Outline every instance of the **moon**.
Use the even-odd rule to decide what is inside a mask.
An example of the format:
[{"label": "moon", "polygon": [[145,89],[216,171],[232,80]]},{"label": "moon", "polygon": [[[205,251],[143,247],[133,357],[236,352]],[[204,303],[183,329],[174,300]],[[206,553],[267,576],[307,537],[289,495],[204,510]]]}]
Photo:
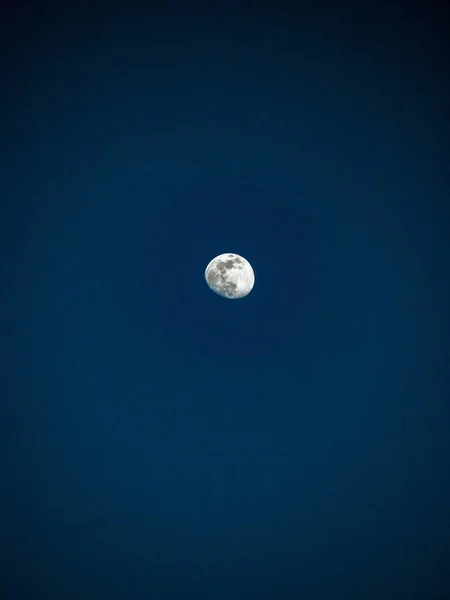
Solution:
[{"label": "moon", "polygon": [[227,253],[216,256],[207,266],[205,272],[205,278],[208,285],[214,292],[223,297],[229,299],[238,299],[247,296],[253,288],[255,279],[252,267],[248,261],[243,257],[233,253]]}]

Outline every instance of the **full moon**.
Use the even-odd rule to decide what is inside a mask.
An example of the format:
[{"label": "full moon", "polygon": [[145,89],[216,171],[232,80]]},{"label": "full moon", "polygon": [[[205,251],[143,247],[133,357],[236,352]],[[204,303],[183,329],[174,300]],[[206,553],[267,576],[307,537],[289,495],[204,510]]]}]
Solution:
[{"label": "full moon", "polygon": [[254,285],[254,273],[250,264],[245,258],[233,253],[226,253],[215,257],[207,266],[205,272],[205,278],[208,285],[214,292],[223,297],[229,299],[238,299],[247,296],[251,291]]}]

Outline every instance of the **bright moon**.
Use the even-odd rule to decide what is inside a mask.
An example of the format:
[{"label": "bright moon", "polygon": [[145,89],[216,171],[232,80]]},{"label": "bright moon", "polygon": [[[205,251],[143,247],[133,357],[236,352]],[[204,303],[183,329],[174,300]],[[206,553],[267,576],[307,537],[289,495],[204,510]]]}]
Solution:
[{"label": "bright moon", "polygon": [[223,297],[229,299],[235,299],[242,298],[249,294],[254,285],[254,273],[250,264],[245,258],[233,253],[226,253],[215,257],[207,266],[205,272],[205,278],[208,285],[214,292]]}]

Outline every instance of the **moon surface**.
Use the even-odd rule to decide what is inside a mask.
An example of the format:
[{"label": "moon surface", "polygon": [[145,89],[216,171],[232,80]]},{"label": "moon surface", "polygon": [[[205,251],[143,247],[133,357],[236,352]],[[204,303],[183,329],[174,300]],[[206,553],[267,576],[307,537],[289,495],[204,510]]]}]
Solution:
[{"label": "moon surface", "polygon": [[205,278],[208,285],[214,292],[223,297],[229,299],[238,299],[247,296],[253,288],[255,279],[252,267],[248,261],[243,257],[233,253],[227,253],[216,256],[207,266],[205,272]]}]

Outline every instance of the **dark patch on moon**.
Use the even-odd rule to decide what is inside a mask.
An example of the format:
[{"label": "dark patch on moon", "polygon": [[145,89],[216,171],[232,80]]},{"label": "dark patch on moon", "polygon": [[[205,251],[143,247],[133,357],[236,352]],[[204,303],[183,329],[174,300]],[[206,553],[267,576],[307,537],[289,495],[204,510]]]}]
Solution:
[{"label": "dark patch on moon", "polygon": [[232,297],[232,298],[236,296],[237,284],[226,280],[225,275],[225,271],[233,266],[233,261],[228,261],[224,262],[222,261],[216,264],[216,269],[213,268],[209,269],[206,275],[207,280],[211,287],[215,288],[219,293],[225,296]]}]

